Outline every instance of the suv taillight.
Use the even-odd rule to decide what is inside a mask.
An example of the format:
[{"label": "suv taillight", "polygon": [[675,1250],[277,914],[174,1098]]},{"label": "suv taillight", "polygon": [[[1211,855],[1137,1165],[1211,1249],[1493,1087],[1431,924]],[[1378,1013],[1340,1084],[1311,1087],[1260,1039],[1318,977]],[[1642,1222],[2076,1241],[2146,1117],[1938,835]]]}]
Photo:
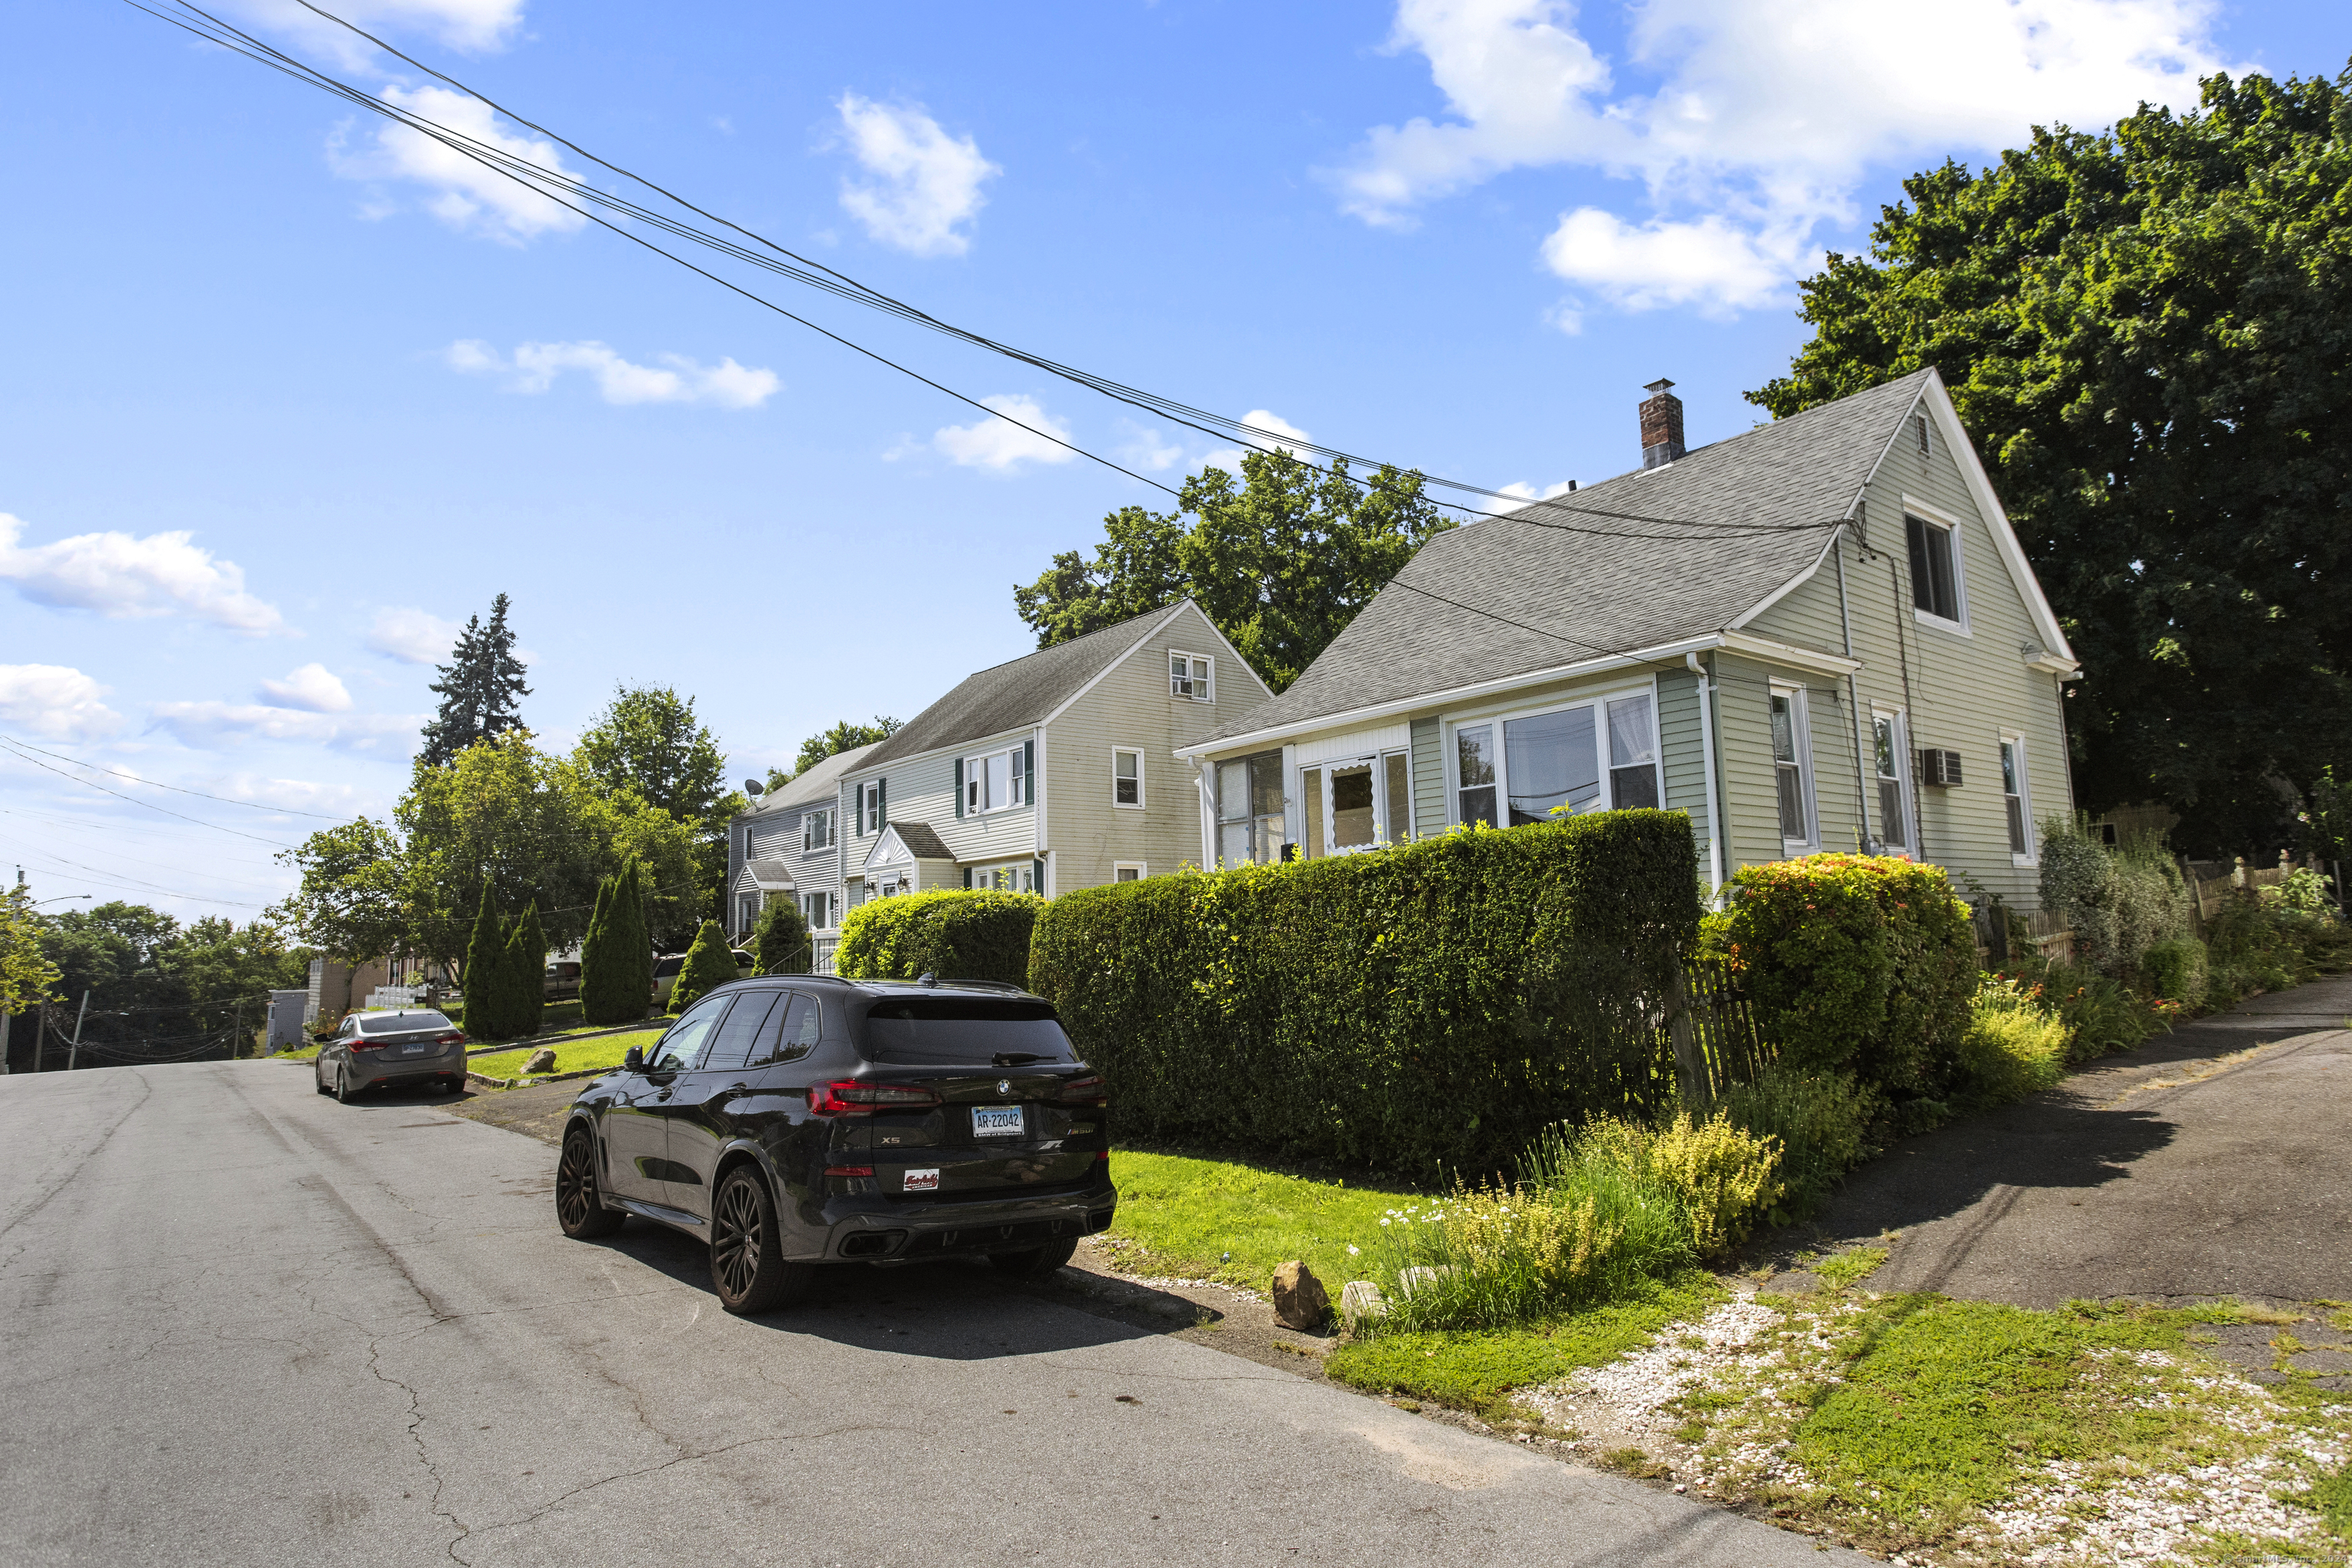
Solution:
[{"label": "suv taillight", "polygon": [[1059,1102],[1066,1104],[1081,1104],[1099,1107],[1108,1105],[1107,1087],[1099,1075],[1065,1080],[1058,1096]]},{"label": "suv taillight", "polygon": [[827,1117],[869,1115],[879,1110],[923,1109],[939,1105],[941,1098],[934,1091],[924,1088],[875,1083],[860,1080],[838,1080],[812,1086],[807,1094],[812,1115]]}]

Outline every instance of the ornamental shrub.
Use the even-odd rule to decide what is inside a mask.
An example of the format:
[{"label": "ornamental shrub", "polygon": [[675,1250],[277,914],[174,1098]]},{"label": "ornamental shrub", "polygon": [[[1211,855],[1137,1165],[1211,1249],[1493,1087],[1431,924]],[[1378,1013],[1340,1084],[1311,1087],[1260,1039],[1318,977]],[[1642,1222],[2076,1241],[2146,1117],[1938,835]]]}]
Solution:
[{"label": "ornamental shrub", "polygon": [[653,959],[646,905],[645,875],[633,856],[616,872],[600,882],[597,910],[583,948],[582,1001],[583,1020],[599,1025],[620,1025],[642,1021],[651,1006]]},{"label": "ornamental shrub", "polygon": [[1969,1018],[1959,1043],[1960,1099],[1974,1110],[2012,1102],[2054,1085],[2064,1075],[2072,1033],[2060,1013],[2043,1004],[2042,987],[2014,979],[1987,975],[1971,1001]]},{"label": "ornamental shrub", "polygon": [[509,928],[497,912],[489,889],[486,882],[467,949],[463,976],[466,1029],[474,1037],[494,1041],[513,1038],[518,1033],[507,950]]},{"label": "ornamental shrub", "polygon": [[2208,966],[2205,945],[2192,937],[2180,937],[2154,945],[2143,955],[2142,967],[2150,986],[2158,996],[2193,1008],[2205,999]]},{"label": "ornamental shrub", "polygon": [[993,891],[945,889],[869,900],[847,912],[835,954],[835,973],[845,977],[914,979],[928,972],[941,979],[985,980],[1028,985],[1032,936],[1045,900],[1034,895]]},{"label": "ornamental shrub", "polygon": [[716,920],[705,920],[685,955],[667,1003],[667,1011],[675,1016],[709,992],[739,977],[730,945]]},{"label": "ornamental shrub", "polygon": [[503,959],[515,1035],[509,1037],[535,1036],[540,1032],[544,1011],[547,946],[533,900],[515,925]]},{"label": "ornamental shrub", "polygon": [[1697,926],[1696,857],[1688,820],[1680,813],[1628,810],[1507,829],[1470,828],[1363,854],[1111,884],[1062,894],[1039,913],[1030,966],[1031,987],[1054,1001],[1083,1057],[1107,1077],[1123,1134],[1204,1140],[1244,1154],[1328,1158],[1427,1181],[1500,1170],[1544,1127],[1604,1113],[1654,1114],[1674,1104],[1673,1057],[1660,1024]]},{"label": "ornamental shrub", "polygon": [[1779,1139],[1783,1153],[1780,1175],[1785,1189],[1778,1210],[1768,1210],[1767,1218],[1775,1225],[1808,1218],[1825,1203],[1838,1179],[1874,1152],[1869,1130],[1878,1112],[1877,1096],[1849,1073],[1820,1073],[1775,1067],[1749,1083],[1727,1089],[1716,1102],[1724,1118],[1753,1134]]},{"label": "ornamental shrub", "polygon": [[813,959],[813,946],[805,920],[793,898],[783,897],[767,900],[755,919],[752,931],[752,947],[757,973],[763,974],[809,973]]},{"label": "ornamental shrub", "polygon": [[1957,1053],[1978,974],[1969,907],[1952,893],[1943,868],[1899,858],[1832,853],[1741,868],[1726,932],[1766,1038],[1778,1042],[1780,1066],[1804,1072],[1853,1072],[1861,1083],[1917,1106],[1904,1120],[1937,1120],[1939,1103],[1956,1082]]},{"label": "ornamental shrub", "polygon": [[1671,1122],[1654,1128],[1615,1117],[1600,1118],[1580,1129],[1558,1128],[1538,1140],[1524,1160],[1534,1184],[1549,1190],[1570,1184],[1576,1173],[1598,1166],[1620,1170],[1640,1185],[1668,1195],[1683,1217],[1692,1251],[1701,1258],[1716,1257],[1745,1237],[1753,1218],[1777,1205],[1784,1190],[1777,1176],[1783,1152],[1778,1137],[1754,1135],[1719,1113],[1696,1122],[1687,1111],[1678,1111]]}]

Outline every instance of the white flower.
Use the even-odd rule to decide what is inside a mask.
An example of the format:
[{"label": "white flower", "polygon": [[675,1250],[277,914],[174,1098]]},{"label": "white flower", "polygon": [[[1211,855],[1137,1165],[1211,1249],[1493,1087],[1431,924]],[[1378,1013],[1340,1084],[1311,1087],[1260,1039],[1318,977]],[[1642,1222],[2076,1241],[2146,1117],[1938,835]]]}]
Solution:
[{"label": "white flower", "polygon": [[1378,1222],[1381,1226],[1385,1227],[1391,1223],[1389,1217],[1383,1217]]},{"label": "white flower", "polygon": [[1356,1246],[1351,1244],[1347,1247],[1348,1253],[1351,1256],[1359,1256],[1361,1250]]}]

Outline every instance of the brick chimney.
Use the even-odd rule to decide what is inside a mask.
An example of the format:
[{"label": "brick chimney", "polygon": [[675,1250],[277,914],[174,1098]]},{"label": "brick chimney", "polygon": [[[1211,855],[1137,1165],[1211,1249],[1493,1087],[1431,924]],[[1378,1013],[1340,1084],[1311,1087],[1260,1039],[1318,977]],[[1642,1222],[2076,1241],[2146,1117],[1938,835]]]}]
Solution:
[{"label": "brick chimney", "polygon": [[1647,384],[1643,390],[1653,395],[1640,405],[1639,413],[1643,468],[1651,468],[1678,460],[1685,454],[1683,405],[1672,393],[1673,381],[1662,379]]}]

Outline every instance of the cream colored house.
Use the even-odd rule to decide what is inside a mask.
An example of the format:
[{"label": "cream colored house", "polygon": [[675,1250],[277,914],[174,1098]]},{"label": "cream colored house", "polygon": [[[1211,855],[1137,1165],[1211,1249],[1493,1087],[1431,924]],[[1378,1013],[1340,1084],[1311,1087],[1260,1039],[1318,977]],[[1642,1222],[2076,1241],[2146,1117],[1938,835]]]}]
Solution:
[{"label": "cream colored house", "polygon": [[1706,877],[1717,885],[1739,867],[1828,849],[1886,851],[1941,864],[2024,910],[2037,904],[2039,820],[2072,812],[2063,684],[2079,668],[1937,374],[1930,369],[1696,450],[1685,450],[1680,403],[1661,381],[1640,408],[1644,467],[1615,479],[1436,536],[1283,695],[1175,750],[1203,779],[1197,855],[1204,865],[1346,853],[1475,821],[1507,826],[1549,819],[1556,812],[1658,805],[1690,814]]}]

